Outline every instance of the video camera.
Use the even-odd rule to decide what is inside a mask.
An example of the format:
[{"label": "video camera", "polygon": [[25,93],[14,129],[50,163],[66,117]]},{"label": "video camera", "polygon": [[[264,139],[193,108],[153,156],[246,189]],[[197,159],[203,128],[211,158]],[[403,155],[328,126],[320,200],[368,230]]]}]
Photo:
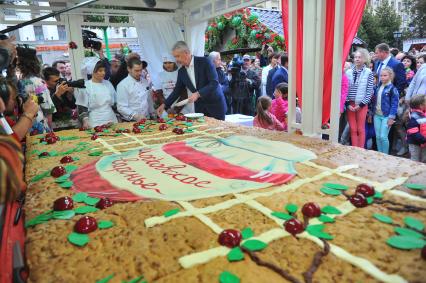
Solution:
[{"label": "video camera", "polygon": [[85,83],[84,79],[81,79],[73,81],[67,81],[66,79],[62,78],[60,78],[57,83],[58,85],[64,82],[68,87],[77,88],[85,88]]},{"label": "video camera", "polygon": [[97,37],[96,33],[93,32],[88,30],[82,30],[83,41],[83,45],[85,48],[89,48],[97,51],[101,50],[102,46],[102,40]]}]

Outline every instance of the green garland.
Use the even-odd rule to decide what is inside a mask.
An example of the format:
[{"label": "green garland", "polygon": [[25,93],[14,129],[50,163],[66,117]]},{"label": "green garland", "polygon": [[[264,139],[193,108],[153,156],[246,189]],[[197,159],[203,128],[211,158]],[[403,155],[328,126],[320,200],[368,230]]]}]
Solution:
[{"label": "green garland", "polygon": [[208,25],[205,35],[205,50],[209,52],[216,50],[219,50],[222,44],[224,35],[231,29],[235,30],[236,36],[225,43],[225,50],[232,50],[246,47],[255,48],[267,44],[273,47],[275,51],[285,50],[285,43],[283,37],[274,32],[261,23],[258,19],[257,13],[251,11],[248,9],[243,9],[218,17]]}]

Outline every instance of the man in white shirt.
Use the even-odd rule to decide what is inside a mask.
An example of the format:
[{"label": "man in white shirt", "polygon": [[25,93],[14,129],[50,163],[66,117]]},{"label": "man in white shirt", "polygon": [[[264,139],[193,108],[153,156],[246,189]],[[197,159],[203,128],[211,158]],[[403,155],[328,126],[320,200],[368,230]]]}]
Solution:
[{"label": "man in white shirt", "polygon": [[136,58],[131,58],[128,62],[128,76],[119,83],[117,87],[117,108],[124,120],[131,121],[138,121],[149,116],[154,112],[151,95],[150,94],[150,86],[148,81],[141,78],[143,68],[141,59]]}]

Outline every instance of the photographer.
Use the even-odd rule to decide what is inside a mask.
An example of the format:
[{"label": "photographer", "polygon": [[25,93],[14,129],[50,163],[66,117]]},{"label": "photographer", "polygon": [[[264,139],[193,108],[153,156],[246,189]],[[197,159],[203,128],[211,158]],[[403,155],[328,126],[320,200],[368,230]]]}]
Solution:
[{"label": "photographer", "polygon": [[49,90],[51,98],[57,110],[57,112],[53,114],[53,129],[58,130],[71,129],[77,126],[76,100],[74,96],[74,89],[68,86],[68,82],[60,78],[60,72],[56,69],[52,67],[48,67],[43,70],[43,77]]},{"label": "photographer", "polygon": [[36,54],[36,50],[29,47],[25,46],[17,48],[17,66],[22,76],[19,82],[19,94],[23,101],[30,99],[32,99],[38,103],[39,109],[31,131],[34,134],[39,134],[50,131],[52,127],[52,114],[56,112],[55,106],[50,96],[50,93],[46,85],[40,76],[41,66]]},{"label": "photographer", "polygon": [[231,71],[232,78],[230,82],[230,91],[232,95],[232,102],[233,114],[240,114],[249,115],[253,116],[255,111],[255,90],[259,89],[260,83],[260,79],[254,71],[250,70],[251,62],[251,57],[247,54],[243,56],[243,61],[242,66],[236,57],[234,58],[233,65]]}]

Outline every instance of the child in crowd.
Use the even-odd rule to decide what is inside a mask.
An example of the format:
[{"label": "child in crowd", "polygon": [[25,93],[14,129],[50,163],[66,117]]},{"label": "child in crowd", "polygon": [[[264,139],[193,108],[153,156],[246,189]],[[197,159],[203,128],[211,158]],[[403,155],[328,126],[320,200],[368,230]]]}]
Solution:
[{"label": "child in crowd", "polygon": [[389,144],[388,135],[391,127],[395,120],[398,106],[399,96],[398,91],[392,83],[394,72],[390,67],[384,67],[380,73],[380,82],[374,92],[373,103],[371,103],[372,107],[371,115],[374,115],[374,126],[376,135],[376,139],[378,151],[387,154],[389,153]]},{"label": "child in crowd", "polygon": [[412,97],[410,101],[410,118],[407,125],[407,137],[409,146],[410,158],[414,161],[418,161],[426,163],[426,95],[417,95]]},{"label": "child in crowd", "polygon": [[257,106],[257,114],[254,119],[253,123],[255,127],[258,127],[270,130],[273,130],[284,131],[284,127],[280,121],[271,113],[270,112],[272,102],[270,98],[267,96],[262,96],[258,99]]},{"label": "child in crowd", "polygon": [[276,88],[274,94],[275,98],[272,102],[271,113],[282,123],[285,130],[287,130],[287,122],[288,100],[288,84],[286,83],[281,83],[276,86]]}]

